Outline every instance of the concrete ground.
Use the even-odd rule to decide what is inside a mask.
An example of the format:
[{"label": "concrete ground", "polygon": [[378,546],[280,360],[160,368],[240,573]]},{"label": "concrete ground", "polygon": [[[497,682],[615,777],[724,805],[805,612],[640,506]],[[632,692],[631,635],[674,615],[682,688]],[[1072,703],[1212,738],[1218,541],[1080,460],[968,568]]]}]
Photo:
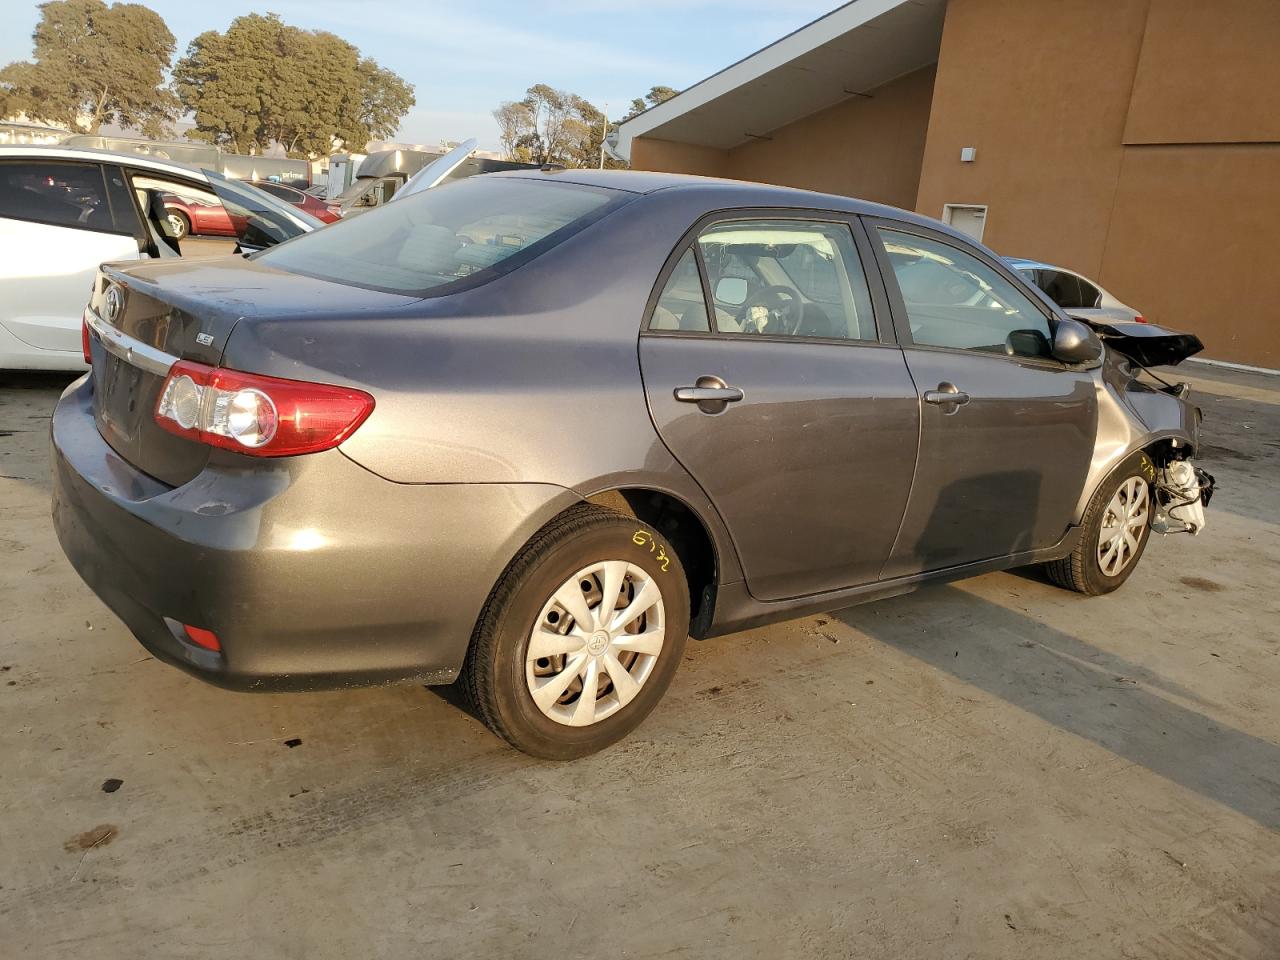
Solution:
[{"label": "concrete ground", "polygon": [[48,521],[47,417],[65,378],[5,376],[0,399],[0,955],[39,958],[691,957],[785,957],[1223,960],[1280,957],[1280,483],[1280,379],[1194,368],[1205,419],[1205,463],[1221,483],[1204,535],[1155,540],[1126,588],[1109,598],[1084,599],[1022,574],[997,574],[827,616],[812,617],[691,646],[667,699],[633,737],[603,754],[567,765],[534,761],[510,750],[446,697],[415,686],[308,695],[235,694],[216,690],[151,659],[73,573],[58,549]]},{"label": "concrete ground", "polygon": [[190,258],[195,257],[224,256],[234,253],[235,242],[232,238],[192,236],[179,242],[183,256]]}]

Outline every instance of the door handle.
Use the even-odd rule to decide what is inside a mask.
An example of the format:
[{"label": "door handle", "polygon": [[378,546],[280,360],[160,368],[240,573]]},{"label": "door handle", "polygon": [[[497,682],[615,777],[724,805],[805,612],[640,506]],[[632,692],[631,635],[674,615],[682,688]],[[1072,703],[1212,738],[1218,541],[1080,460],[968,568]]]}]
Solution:
[{"label": "door handle", "polygon": [[954,405],[958,406],[966,404],[971,400],[968,393],[961,391],[952,383],[943,380],[938,386],[936,390],[926,391],[923,395],[923,400],[927,403],[937,405]]},{"label": "door handle", "polygon": [[741,389],[727,386],[721,387],[695,387],[678,387],[674,392],[675,398],[682,402],[700,403],[706,401],[712,401],[735,402],[743,399],[744,394]]},{"label": "door handle", "polygon": [[744,391],[739,388],[728,386],[721,378],[714,376],[700,376],[694,386],[683,386],[675,388],[674,397],[678,402],[695,403],[702,413],[713,415],[725,412],[728,403],[737,402],[745,397]]}]

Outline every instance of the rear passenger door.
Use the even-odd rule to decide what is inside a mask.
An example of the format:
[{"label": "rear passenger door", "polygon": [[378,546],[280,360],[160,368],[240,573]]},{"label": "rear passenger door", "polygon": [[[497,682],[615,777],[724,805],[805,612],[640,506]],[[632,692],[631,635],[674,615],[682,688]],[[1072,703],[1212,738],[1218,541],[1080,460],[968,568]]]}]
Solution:
[{"label": "rear passenger door", "polygon": [[81,318],[98,264],[105,261],[136,259],[140,256],[135,215],[118,168],[93,162],[25,158],[0,160],[0,245],[6,253],[0,260],[0,326],[12,340],[0,346],[0,353],[36,357],[43,351],[80,355]]},{"label": "rear passenger door", "polygon": [[915,224],[881,220],[868,223],[893,307],[896,330],[920,397],[920,448],[914,483],[901,533],[883,573],[895,577],[1013,555],[1053,545],[1066,533],[1093,455],[1097,416],[1095,386],[1090,373],[1058,362],[1050,354],[1054,320],[1049,308],[1016,281],[1012,272],[975,245]]},{"label": "rear passenger door", "polygon": [[772,601],[875,581],[890,552],[906,503],[915,461],[918,426],[917,396],[888,321],[883,286],[868,284],[866,266],[871,255],[865,236],[848,220],[828,215],[771,212],[718,217],[701,223],[673,253],[656,285],[639,350],[650,414],[664,443],[703,488],[725,522],[739,554],[751,594]]}]

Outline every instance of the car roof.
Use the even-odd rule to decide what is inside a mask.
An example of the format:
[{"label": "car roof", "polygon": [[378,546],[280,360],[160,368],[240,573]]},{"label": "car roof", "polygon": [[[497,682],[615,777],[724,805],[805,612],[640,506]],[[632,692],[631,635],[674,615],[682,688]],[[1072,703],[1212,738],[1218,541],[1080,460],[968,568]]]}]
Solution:
[{"label": "car roof", "polygon": [[539,169],[494,172],[484,176],[564,182],[642,194],[676,190],[693,195],[690,199],[705,203],[708,209],[715,209],[717,196],[733,194],[732,206],[809,208],[873,216],[883,216],[916,223],[946,233],[963,236],[935,219],[897,208],[851,197],[754,182],[682,174],[645,171],[543,168]]},{"label": "car roof", "polygon": [[134,153],[104,150],[92,148],[34,145],[11,145],[0,147],[0,158],[28,158],[35,156],[42,159],[93,160],[126,163],[133,167],[180,175],[197,180],[207,180],[199,168],[175,161],[157,160]]}]

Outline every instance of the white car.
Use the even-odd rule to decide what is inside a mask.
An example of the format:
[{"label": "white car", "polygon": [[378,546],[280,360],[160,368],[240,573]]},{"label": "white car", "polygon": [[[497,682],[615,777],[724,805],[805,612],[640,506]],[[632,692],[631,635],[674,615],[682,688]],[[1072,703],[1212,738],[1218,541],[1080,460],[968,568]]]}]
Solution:
[{"label": "white car", "polygon": [[1095,282],[1071,270],[1037,261],[1015,258],[1006,258],[1008,263],[1042,291],[1068,314],[1086,320],[1109,322],[1120,321],[1146,322],[1141,312],[1125,304]]},{"label": "white car", "polygon": [[224,205],[239,233],[240,249],[250,250],[321,226],[320,221],[248,185],[230,181],[218,174],[131,154],[65,147],[0,146],[0,369],[83,370],[82,316],[99,263],[181,255],[165,210],[165,197]]}]

